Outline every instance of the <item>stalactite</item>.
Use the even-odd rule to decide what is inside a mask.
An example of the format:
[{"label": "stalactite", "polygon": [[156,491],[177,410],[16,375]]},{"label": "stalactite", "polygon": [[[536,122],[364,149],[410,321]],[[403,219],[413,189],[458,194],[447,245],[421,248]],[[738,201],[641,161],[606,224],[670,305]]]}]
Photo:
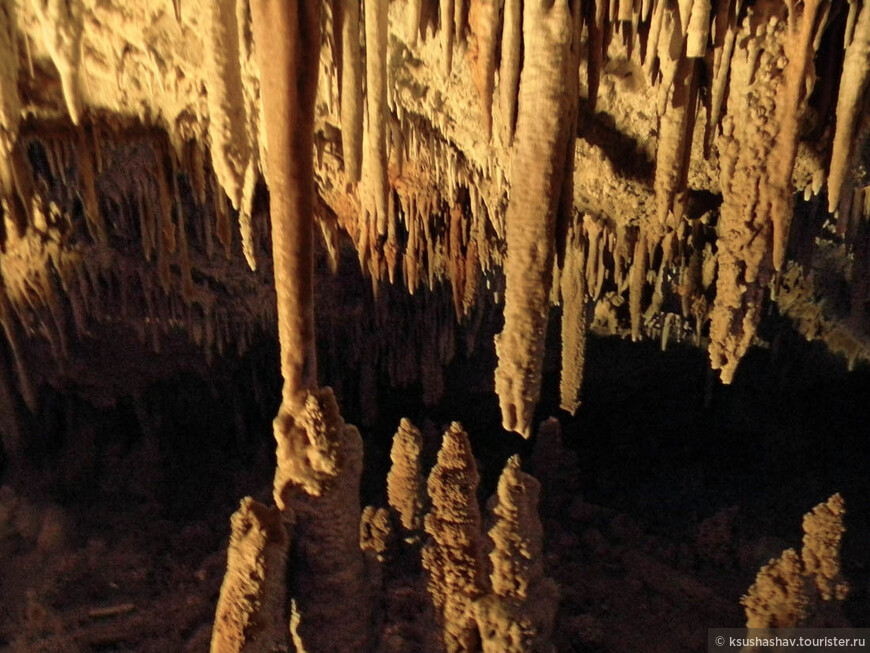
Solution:
[{"label": "stalactite", "polygon": [[712,367],[719,370],[723,382],[730,383],[740,360],[752,342],[760,318],[765,286],[774,268],[778,269],[782,264],[792,211],[792,190],[791,178],[797,147],[799,113],[806,99],[808,66],[812,50],[814,22],[820,4],[817,0],[805,4],[801,13],[794,4],[787,23],[781,6],[764,5],[744,22],[741,33],[756,32],[742,44],[733,64],[730,97],[737,99],[729,106],[719,141],[720,161],[720,181],[723,197],[719,226],[717,291],[711,318],[709,353]]},{"label": "stalactite", "polygon": [[[858,119],[862,104],[866,105],[865,91],[870,80],[870,4],[865,2],[855,23],[852,39],[846,50],[839,87],[836,114],[836,125],[828,181],[828,208],[831,213],[838,208],[846,179],[847,169],[855,144],[855,137]],[[858,2],[850,3],[850,12],[857,9]]]},{"label": "stalactite", "polygon": [[256,0],[252,5],[253,29],[261,75],[261,87],[266,136],[268,141],[268,183],[270,194],[274,271],[277,299],[279,340],[281,345],[281,369],[284,380],[283,401],[288,408],[297,404],[297,395],[302,389],[314,387],[317,379],[313,316],[313,137],[314,105],[318,73],[318,60],[309,54],[319,50],[320,16],[319,5],[300,5],[298,13],[293,5],[284,6],[271,0]]},{"label": "stalactite", "polygon": [[583,240],[582,224],[579,219],[572,221],[568,231],[565,248],[565,257],[560,279],[560,290],[562,311],[561,342],[560,408],[574,415],[579,407],[584,372],[587,324],[586,314],[587,300],[587,278],[585,268],[585,244]]},{"label": "stalactite", "polygon": [[423,0],[409,0],[409,5],[407,17],[407,22],[405,30],[405,38],[410,45],[416,45],[421,27],[421,19],[423,4]]},{"label": "stalactite", "polygon": [[209,138],[214,172],[221,187],[229,198],[234,208],[238,209],[241,205],[245,175],[252,153],[252,145],[249,141],[240,56],[239,32],[235,4],[231,2],[205,3],[203,19],[205,54],[205,77],[209,114]]},{"label": "stalactite", "polygon": [[390,457],[392,463],[387,478],[387,496],[390,507],[398,514],[401,525],[404,530],[413,533],[419,532],[422,526],[425,492],[425,481],[422,471],[421,459],[422,447],[422,434],[409,420],[403,418],[394,437]]},{"label": "stalactite", "polygon": [[699,0],[693,3],[691,11],[691,15],[686,38],[686,56],[693,58],[697,58],[704,57],[708,49],[708,42],[710,26],[710,18],[712,9],[711,0]]},{"label": "stalactite", "polygon": [[631,325],[631,336],[633,341],[637,342],[641,338],[642,304],[643,289],[646,282],[646,276],[648,267],[647,242],[646,235],[642,230],[635,244],[634,253],[629,274],[629,305]]},{"label": "stalactite", "polygon": [[572,20],[567,3],[563,0],[548,8],[534,0],[524,5],[523,35],[525,54],[520,90],[516,148],[513,164],[514,176],[506,220],[508,254],[506,264],[505,328],[497,337],[496,348],[499,360],[495,378],[496,391],[500,399],[503,427],[529,437],[531,430],[531,419],[540,389],[544,343],[553,265],[556,211],[562,186],[570,106],[562,81],[570,71],[572,30],[564,29]]},{"label": "stalactite", "polygon": [[468,18],[471,35],[470,44],[467,54],[471,71],[471,76],[480,100],[484,128],[487,141],[492,136],[492,108],[496,62],[497,37],[500,31],[499,18],[499,9],[496,0],[471,0]]},{"label": "stalactite", "polygon": [[45,45],[59,74],[64,98],[72,122],[76,125],[80,123],[83,107],[80,69],[82,49],[81,39],[84,26],[83,9],[76,3],[65,0],[47,0],[44,2],[34,3],[39,20]]},{"label": "stalactite", "polygon": [[540,485],[532,476],[521,471],[519,457],[515,455],[508,460],[498,482],[497,498],[492,517],[494,524],[488,533],[493,546],[490,556],[492,593],[477,600],[473,607],[481,638],[483,653],[534,653],[555,650],[550,641],[559,601],[559,592],[557,584],[545,575],[543,564],[543,529],[538,513]]},{"label": "stalactite", "polygon": [[345,171],[348,181],[354,183],[360,181],[363,155],[362,149],[363,145],[363,98],[362,94],[363,76],[362,57],[360,47],[360,11],[360,0],[344,0],[344,10],[341,34],[342,40],[341,109],[342,144]]},{"label": "stalactite", "polygon": [[454,17],[455,5],[456,0],[440,0],[439,4],[440,12],[440,26],[441,40],[442,72],[445,77],[449,76],[452,70],[452,61],[454,45],[454,37],[455,21]]},{"label": "stalactite", "polygon": [[[377,228],[377,234],[371,234],[370,247],[377,241],[377,236],[385,236],[387,231],[388,209],[387,205],[389,188],[387,147],[389,111],[387,103],[387,74],[388,8],[387,0],[367,0],[365,10],[366,56],[366,86],[367,130],[366,139],[369,147],[363,157],[364,177],[372,196],[371,203],[364,208],[370,213],[369,219]],[[379,278],[378,274],[373,274],[373,278]]]},{"label": "stalactite", "polygon": [[252,209],[257,177],[257,167],[252,158],[248,163],[245,173],[239,210],[239,224],[243,253],[250,269],[254,272],[257,268],[256,247],[256,236],[252,220]]},{"label": "stalactite", "polygon": [[[681,46],[675,58],[667,61],[664,52],[660,54],[661,65],[666,78],[659,88],[659,98],[665,100],[664,106],[660,105],[659,130],[654,187],[656,198],[656,211],[658,223],[662,226],[672,212],[677,223],[682,219],[687,199],[688,158],[691,153],[696,101],[695,60],[687,57]],[[665,50],[670,50],[677,24],[672,12],[667,12],[663,28],[665,38],[661,42]]]},{"label": "stalactite", "polygon": [[21,216],[15,217],[15,177],[12,158],[18,135],[20,120],[20,100],[18,90],[18,57],[16,43],[16,27],[13,9],[10,5],[3,5],[0,9],[0,202],[3,213],[7,216],[7,221],[17,228],[22,220]]},{"label": "stalactite", "polygon": [[286,567],[290,541],[288,531],[290,514],[271,509],[248,497],[242,500],[240,508],[231,518],[232,529],[227,557],[227,570],[220,593],[210,649],[211,653],[266,653],[289,643],[289,632],[285,621],[286,597]]},{"label": "stalactite", "polygon": [[448,653],[470,653],[474,648],[476,625],[468,608],[482,593],[482,555],[481,516],[476,497],[479,477],[468,436],[459,424],[454,422],[445,433],[437,459],[428,479],[427,488],[432,507],[424,522],[425,530],[430,538],[422,549],[422,562],[427,574],[427,587],[437,616],[443,629],[444,642]]}]

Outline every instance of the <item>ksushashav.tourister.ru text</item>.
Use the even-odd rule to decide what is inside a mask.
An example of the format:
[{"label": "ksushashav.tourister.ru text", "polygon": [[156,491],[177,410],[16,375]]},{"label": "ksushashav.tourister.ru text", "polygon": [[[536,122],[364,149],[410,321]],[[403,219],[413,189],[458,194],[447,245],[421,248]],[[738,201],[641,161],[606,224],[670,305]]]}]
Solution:
[{"label": "ksushashav.tourister.ru text", "polygon": [[776,636],[768,637],[753,636],[744,638],[736,637],[729,637],[729,647],[766,647],[770,648],[785,647],[829,647],[833,646],[842,647],[865,647],[867,638],[862,637],[857,638],[831,637],[780,637]]}]

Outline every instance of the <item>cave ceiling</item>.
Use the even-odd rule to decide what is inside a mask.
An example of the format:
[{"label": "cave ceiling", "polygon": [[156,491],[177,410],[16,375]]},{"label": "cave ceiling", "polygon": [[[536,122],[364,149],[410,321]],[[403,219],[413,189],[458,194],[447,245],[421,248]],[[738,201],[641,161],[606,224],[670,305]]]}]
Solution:
[{"label": "cave ceiling", "polygon": [[[580,404],[587,333],[702,347],[722,381],[729,384],[749,347],[766,344],[757,331],[763,316],[777,310],[808,340],[819,340],[851,365],[870,359],[868,332],[870,213],[868,82],[870,71],[870,4],[848,1],[628,0],[523,3],[518,0],[367,0],[364,7],[336,0],[323,4],[314,121],[314,205],[318,252],[340,276],[317,286],[320,334],[366,377],[378,369],[399,387],[420,379],[432,403],[440,394],[437,368],[453,358],[459,331],[472,341],[482,314],[503,313],[494,380],[505,428],[529,436],[540,387],[549,318],[561,314],[561,407],[573,413]],[[256,42],[247,0],[13,0],[0,3],[0,190],[3,224],[0,258],[0,317],[5,345],[0,401],[37,405],[40,385],[75,385],[107,402],[175,366],[204,369],[202,361],[247,349],[260,333],[275,333],[276,314],[266,180],[271,179]],[[356,264],[370,283],[371,320],[338,319],[346,266]]]}]

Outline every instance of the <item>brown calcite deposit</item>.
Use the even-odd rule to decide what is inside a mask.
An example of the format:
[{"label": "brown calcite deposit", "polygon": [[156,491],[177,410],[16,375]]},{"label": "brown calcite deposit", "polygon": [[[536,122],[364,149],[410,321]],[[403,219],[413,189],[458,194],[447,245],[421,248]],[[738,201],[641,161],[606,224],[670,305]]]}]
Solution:
[{"label": "brown calcite deposit", "polygon": [[[456,421],[446,429],[433,466],[422,431],[403,419],[394,436],[385,488],[364,485],[364,436],[341,415],[351,388],[364,427],[378,422],[380,388],[412,388],[428,410],[449,394],[445,370],[460,352],[495,351],[486,371],[504,430],[531,439],[540,416],[548,347],[558,347],[558,406],[573,417],[583,406],[587,341],[600,335],[702,347],[722,383],[731,384],[750,348],[771,345],[763,320],[774,311],[807,340],[817,340],[852,366],[870,360],[870,3],[856,0],[7,0],[0,3],[0,450],[13,466],[27,457],[27,419],[53,394],[73,388],[96,406],[113,406],[161,380],[193,371],[206,378],[214,360],[242,359],[257,341],[277,342],[282,391],[273,425],[276,453],[271,507],[247,497],[232,518],[227,563],[211,637],[211,652],[298,651],[554,651],[560,596],[573,608],[581,604],[576,588],[559,588],[546,567],[564,563],[546,556],[537,480],[509,458],[488,513],[479,506],[480,473],[469,433]],[[832,614],[848,592],[839,559],[844,507],[836,494],[805,517],[803,552],[787,551],[764,566],[743,601],[749,626],[803,625]],[[577,463],[553,417],[539,431],[531,463],[544,486],[543,511],[598,526],[561,537],[611,565],[646,569],[648,585],[707,599],[713,592],[643,554],[608,545],[607,539],[632,538],[565,489],[577,486]],[[588,613],[563,622],[582,645],[597,646],[607,635]],[[365,278],[365,294],[350,290],[341,263]],[[383,504],[361,508],[361,485]],[[15,527],[16,539],[33,541],[32,529]]]}]

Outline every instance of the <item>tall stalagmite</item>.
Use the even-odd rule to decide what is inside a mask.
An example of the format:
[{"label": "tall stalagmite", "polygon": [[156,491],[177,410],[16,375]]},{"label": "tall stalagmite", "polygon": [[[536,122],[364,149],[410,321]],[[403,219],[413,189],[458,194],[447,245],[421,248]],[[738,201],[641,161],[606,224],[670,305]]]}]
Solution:
[{"label": "tall stalagmite", "polygon": [[550,640],[553,629],[559,601],[559,592],[557,584],[545,575],[543,564],[543,529],[538,513],[539,484],[532,476],[521,471],[519,456],[510,457],[499,479],[496,504],[493,510],[493,525],[488,534],[494,545],[490,554],[492,592],[475,602],[473,611],[479,627],[484,653],[546,653],[556,651]]},{"label": "tall stalagmite", "polygon": [[[370,605],[365,577],[364,558],[360,548],[359,533],[361,514],[360,487],[363,459],[362,439],[356,428],[343,422],[331,390],[325,389],[309,395],[306,409],[279,431],[289,435],[291,446],[283,449],[279,443],[275,498],[280,508],[289,507],[296,516],[289,580],[292,605],[291,634],[298,651],[321,653],[332,651],[366,651],[370,643]],[[292,470],[292,475],[282,477],[282,470]],[[351,612],[345,608],[350,605],[357,606]]]},{"label": "tall stalagmite", "polygon": [[554,3],[528,0],[523,9],[523,35],[524,57],[520,86],[518,120],[512,162],[512,185],[505,223],[507,246],[505,308],[505,327],[495,340],[499,360],[495,375],[495,385],[501,407],[503,427],[530,437],[534,408],[539,396],[555,245],[555,217],[561,191],[566,157],[566,146],[574,144],[567,130],[570,114],[570,103],[577,100],[566,96],[564,78],[577,73],[569,66],[573,19],[566,0],[558,0]]},{"label": "tall stalagmite", "polygon": [[280,511],[276,508],[268,508],[248,497],[242,500],[239,510],[231,517],[232,530],[228,552],[227,568],[220,594],[211,645],[211,653],[268,653],[288,644],[289,632],[287,623],[286,568],[290,541],[285,521],[292,518],[292,513]]},{"label": "tall stalagmite", "polygon": [[392,463],[387,478],[387,494],[389,506],[398,514],[402,528],[411,532],[418,532],[422,526],[425,491],[425,481],[422,471],[421,459],[422,447],[422,434],[408,419],[403,418],[394,437],[390,457]]},{"label": "tall stalagmite", "polygon": [[482,594],[483,575],[481,517],[475,493],[480,480],[468,437],[460,424],[454,422],[445,433],[437,461],[430,474],[427,485],[431,508],[424,522],[425,530],[429,538],[422,551],[423,566],[427,573],[427,587],[443,629],[444,643],[448,653],[471,653],[476,636],[476,626],[469,609],[471,602]]}]

